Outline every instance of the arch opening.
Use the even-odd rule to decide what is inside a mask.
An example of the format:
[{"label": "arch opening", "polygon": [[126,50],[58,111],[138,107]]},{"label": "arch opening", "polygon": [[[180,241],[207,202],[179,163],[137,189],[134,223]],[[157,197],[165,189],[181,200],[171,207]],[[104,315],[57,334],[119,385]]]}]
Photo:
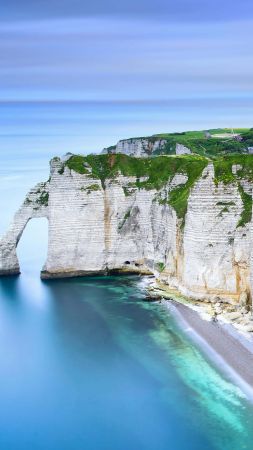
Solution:
[{"label": "arch opening", "polygon": [[32,218],[28,221],[21,234],[17,243],[17,255],[19,263],[21,273],[25,272],[34,273],[40,273],[46,260],[47,255],[48,243],[48,219],[45,217],[38,218]]}]

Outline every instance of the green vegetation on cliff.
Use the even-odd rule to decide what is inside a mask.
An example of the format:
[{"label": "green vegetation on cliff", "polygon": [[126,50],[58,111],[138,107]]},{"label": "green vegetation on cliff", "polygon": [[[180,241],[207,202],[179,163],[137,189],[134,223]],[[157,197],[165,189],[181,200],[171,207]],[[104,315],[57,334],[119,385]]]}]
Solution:
[{"label": "green vegetation on cliff", "polygon": [[215,171],[215,179],[216,183],[220,182],[227,183],[235,182],[241,179],[245,179],[253,183],[253,155],[247,155],[243,154],[241,155],[227,155],[218,159],[213,162]]},{"label": "green vegetation on cliff", "polygon": [[36,201],[36,203],[37,203],[44,206],[48,206],[49,197],[49,193],[45,191],[42,191],[40,195]]},{"label": "green vegetation on cliff", "polygon": [[[68,168],[82,174],[86,174],[92,178],[96,178],[101,180],[103,187],[107,179],[112,179],[121,174],[127,177],[134,177],[136,181],[130,181],[128,185],[123,187],[125,195],[130,195],[137,189],[155,189],[159,193],[157,199],[160,204],[170,204],[175,210],[179,219],[182,219],[182,225],[187,211],[188,200],[191,189],[200,177],[204,169],[208,163],[208,158],[198,155],[167,156],[163,155],[152,158],[138,158],[132,157],[122,154],[104,154],[102,155],[90,155],[84,156],[78,155],[74,155],[64,163]],[[251,221],[252,197],[243,190],[243,179],[253,183],[253,155],[243,154],[233,154],[217,158],[213,161],[215,173],[215,184],[221,182],[225,184],[232,183],[236,183],[238,187],[244,207],[238,226],[242,226]],[[176,174],[182,174],[187,176],[187,180],[167,193],[166,185]]]},{"label": "green vegetation on cliff", "polygon": [[[85,157],[81,155],[73,155],[70,159],[66,161],[65,165],[70,169],[75,171],[76,172],[81,174],[85,174],[89,173],[89,172],[85,166],[86,157]],[[60,174],[64,172],[64,165],[61,170],[61,173],[59,170],[58,173],[60,173]]]},{"label": "green vegetation on cliff", "polygon": [[[220,128],[216,129],[211,129],[204,131],[191,131],[172,133],[165,133],[148,136],[139,137],[127,139],[125,140],[131,142],[137,140],[147,140],[151,144],[159,140],[167,141],[162,145],[161,145],[152,152],[152,156],[163,155],[161,154],[172,155],[176,153],[176,144],[181,144],[189,148],[192,152],[209,158],[214,159],[222,155],[231,154],[236,154],[248,153],[248,147],[253,147],[253,129],[245,128],[234,128],[233,130],[228,128]],[[116,146],[112,146],[107,149],[109,153],[114,151]]]},{"label": "green vegetation on cliff", "polygon": [[244,207],[239,221],[237,225],[237,227],[243,226],[251,221],[252,215],[252,195],[250,195],[245,192],[240,184],[238,184],[238,188],[240,193],[243,204]]},{"label": "green vegetation on cliff", "polygon": [[183,219],[187,210],[187,203],[191,188],[201,175],[208,162],[206,158],[197,155],[169,156],[159,156],[155,158],[136,158],[121,154],[105,154],[103,155],[73,156],[65,163],[70,169],[82,174],[89,174],[95,178],[99,178],[103,185],[107,179],[112,179],[120,173],[125,176],[132,176],[136,178],[135,182],[130,184],[129,188],[147,189],[145,190],[155,189],[158,191],[164,187],[171,178],[178,174],[182,174],[186,175],[188,179],[186,183],[179,186],[172,190],[164,201],[171,205],[175,210],[179,218]]},{"label": "green vegetation on cliff", "polygon": [[[136,186],[140,188],[151,189],[159,189],[167,183],[171,177],[178,173],[183,173],[194,179],[199,176],[207,163],[207,159],[196,155],[188,155],[168,157],[166,156],[159,156],[155,158],[136,158],[121,154],[106,155],[89,155],[85,156],[77,155],[73,156],[64,164],[70,169],[82,174],[90,174],[94,178],[99,178],[103,183],[107,179],[115,178],[119,174],[130,177],[132,176],[137,178]],[[144,181],[139,181],[143,177],[148,178]]]},{"label": "green vegetation on cliff", "polygon": [[243,226],[247,223],[251,221],[252,213],[252,196],[245,192],[242,186],[241,182],[245,180],[253,184],[253,155],[244,155],[228,155],[218,159],[219,160],[214,161],[215,179],[216,185],[220,182],[227,184],[232,183],[236,183],[244,206],[241,216],[237,226]]},{"label": "green vegetation on cliff", "polygon": [[[211,138],[206,138],[203,131],[194,131],[179,133],[157,135],[156,138],[161,138],[167,140],[165,145],[162,149],[158,149],[152,154],[157,155],[162,153],[171,154],[175,153],[176,143],[181,144],[189,148],[194,153],[214,159],[222,155],[231,154],[238,154],[247,153],[247,148],[253,146],[253,130],[247,129],[233,129],[234,133],[240,133],[241,140],[234,139],[230,129],[207,130]],[[223,136],[225,137],[218,137]]]},{"label": "green vegetation on cliff", "polygon": [[80,190],[88,193],[89,194],[94,191],[99,191],[101,189],[99,185],[97,184],[92,184],[86,187],[82,186],[80,189]]}]

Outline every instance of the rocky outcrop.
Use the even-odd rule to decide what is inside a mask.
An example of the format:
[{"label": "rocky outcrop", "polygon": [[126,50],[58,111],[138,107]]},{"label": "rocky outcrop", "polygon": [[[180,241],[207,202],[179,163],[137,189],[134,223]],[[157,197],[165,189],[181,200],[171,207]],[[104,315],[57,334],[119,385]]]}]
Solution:
[{"label": "rocky outcrop", "polygon": [[184,145],[180,144],[177,143],[176,146],[176,154],[179,155],[190,154],[192,153],[190,149]]},{"label": "rocky outcrop", "polygon": [[20,269],[16,252],[16,248],[26,225],[29,220],[33,218],[48,217],[48,203],[49,193],[48,191],[49,183],[39,183],[28,193],[22,205],[15,215],[9,229],[0,241],[0,275],[20,274]]},{"label": "rocky outcrop", "polygon": [[[189,168],[188,172],[179,168],[162,183],[150,183],[147,175],[140,176],[138,166],[135,174],[122,175],[122,171],[113,172],[113,176],[99,177],[97,171],[101,160],[96,159],[94,167],[90,167],[88,157],[84,164],[77,159],[78,166],[68,164],[69,158],[63,161],[55,157],[51,162],[51,172],[50,181],[38,185],[30,191],[20,209],[16,214],[9,230],[0,242],[0,274],[19,273],[19,266],[16,254],[16,247],[27,221],[34,217],[47,217],[49,229],[48,253],[46,262],[42,272],[42,277],[59,277],[116,272],[131,273],[153,273],[169,286],[177,289],[185,295],[198,299],[206,299],[236,303],[241,301],[243,295],[244,303],[249,302],[251,297],[250,278],[251,221],[240,221],[245,207],[241,190],[249,195],[251,191],[251,183],[246,179],[240,178],[240,188],[236,182],[224,183],[216,179],[213,163],[209,164],[191,185],[191,160],[186,160]],[[186,214],[183,215],[174,199],[179,197],[183,199],[188,195]],[[170,161],[173,167],[185,157],[171,157]],[[242,171],[241,166],[232,168],[233,176]],[[107,162],[113,170],[114,158]],[[132,165],[128,173],[133,173],[135,165]],[[144,167],[149,167],[152,160]]]},{"label": "rocky outcrop", "polygon": [[[161,261],[166,253],[170,253],[172,244],[174,245],[173,233],[176,234],[176,226],[177,222],[175,210],[168,206],[161,206],[154,201],[157,191],[153,190],[139,189],[135,185],[136,177],[125,177],[119,174],[115,177],[102,182],[90,174],[86,175],[80,174],[66,167],[61,175],[61,161],[53,161],[51,167],[51,177],[49,189],[50,205],[48,213],[49,227],[49,243],[47,260],[42,273],[42,277],[84,275],[92,273],[125,272],[152,273],[154,260]],[[174,186],[180,184],[185,178],[178,177],[170,183]],[[140,181],[145,181],[145,176]]]},{"label": "rocky outcrop", "polygon": [[120,153],[125,154],[129,156],[140,157],[147,157],[157,150],[162,150],[164,147],[167,141],[163,139],[158,138],[154,139],[146,138],[133,138],[131,139],[127,139],[119,141],[116,146],[111,147],[103,149],[103,153]]},{"label": "rocky outcrop", "polygon": [[[250,250],[251,244],[250,223],[237,227],[244,207],[240,193],[236,184],[215,183],[213,165],[209,164],[193,188],[188,201],[188,206],[182,240],[182,254],[180,264],[181,271],[174,280],[168,280],[170,284],[175,286],[185,295],[203,299],[219,297],[219,300],[237,301],[241,293],[250,294]],[[250,184],[245,180],[245,189],[251,190]]]},{"label": "rocky outcrop", "polygon": [[[107,148],[103,149],[102,154],[115,154],[119,153],[129,155],[127,156],[142,157],[148,157],[157,151],[159,151],[159,154],[163,154],[163,152],[166,148],[167,140],[153,137],[154,138],[140,138],[121,140],[114,146]],[[182,144],[176,142],[174,152],[176,155],[180,155],[191,154],[192,152],[189,148]]]}]

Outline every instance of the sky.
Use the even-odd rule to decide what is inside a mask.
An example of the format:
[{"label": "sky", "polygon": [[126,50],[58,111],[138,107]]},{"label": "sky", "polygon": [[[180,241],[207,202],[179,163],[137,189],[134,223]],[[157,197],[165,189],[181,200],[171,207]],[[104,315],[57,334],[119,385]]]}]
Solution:
[{"label": "sky", "polygon": [[49,157],[69,151],[83,153],[98,151],[122,138],[165,132],[222,127],[253,126],[253,60],[252,56],[253,40],[253,1],[204,0],[130,0],[123,2],[112,0],[94,0],[90,2],[82,0],[10,0],[0,4],[0,156],[18,161],[39,158],[44,164]]}]

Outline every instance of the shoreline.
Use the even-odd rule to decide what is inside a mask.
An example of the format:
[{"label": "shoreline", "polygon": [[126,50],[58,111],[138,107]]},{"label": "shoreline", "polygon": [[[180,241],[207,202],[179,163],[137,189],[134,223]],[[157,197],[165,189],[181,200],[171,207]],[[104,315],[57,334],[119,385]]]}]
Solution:
[{"label": "shoreline", "polygon": [[213,321],[211,316],[208,312],[206,305],[198,305],[185,298],[161,288],[154,279],[149,283],[148,281],[146,285],[147,294],[149,295],[151,290],[151,299],[160,298],[160,302],[162,306],[166,307],[175,318],[185,333],[189,335],[199,346],[206,354],[235,384],[239,386],[246,396],[253,402],[253,337],[251,332],[245,332],[245,330],[237,328],[233,322],[219,320]]},{"label": "shoreline", "polygon": [[198,341],[200,346],[217,365],[223,364],[222,369],[232,378],[235,383],[239,385],[246,395],[253,399],[253,341],[251,340],[252,349],[250,349],[246,338],[240,335],[238,331],[230,330],[223,323],[209,321],[202,318],[198,312],[185,305],[175,301],[173,300],[163,300],[161,304],[170,310],[178,322],[183,322],[188,326],[183,330],[188,334],[190,334],[194,341]]}]

